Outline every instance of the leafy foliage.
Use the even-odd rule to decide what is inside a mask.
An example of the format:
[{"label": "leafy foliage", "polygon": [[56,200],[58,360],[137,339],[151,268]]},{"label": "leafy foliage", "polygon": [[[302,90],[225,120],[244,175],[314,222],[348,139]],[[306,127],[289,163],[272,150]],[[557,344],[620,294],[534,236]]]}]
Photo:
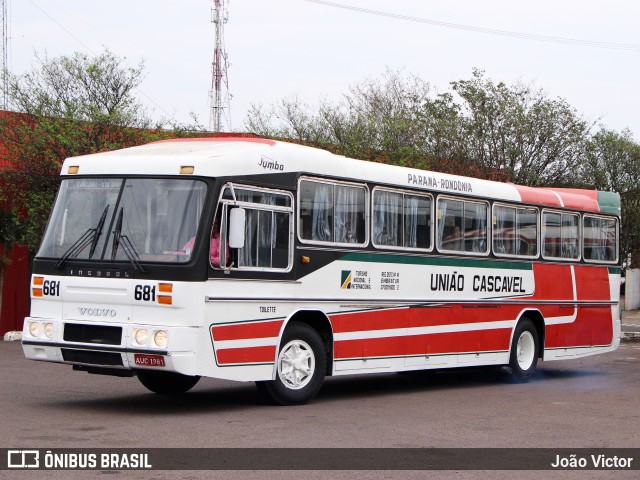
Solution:
[{"label": "leafy foliage", "polygon": [[621,197],[622,216],[621,247],[623,258],[631,267],[640,267],[640,146],[633,138],[630,131],[626,130],[620,133],[605,128],[602,128],[588,140],[586,160],[582,165],[582,176],[589,187],[600,190],[613,191],[619,193]]},{"label": "leafy foliage", "polygon": [[282,100],[270,107],[253,106],[247,117],[246,128],[261,135],[296,141],[357,158],[481,178],[506,181],[532,186],[579,187],[618,192],[622,197],[622,254],[625,259],[631,254],[632,264],[640,265],[640,162],[639,145],[628,131],[617,133],[604,128],[592,135],[593,126],[562,98],[550,98],[544,91],[523,83],[509,85],[486,78],[483,71],[474,69],[471,78],[452,82],[450,92],[437,92],[426,82],[414,76],[403,76],[397,72],[387,71],[379,81],[368,80],[352,88],[336,102],[323,101],[316,107],[303,104],[295,97]]},{"label": "leafy foliage", "polygon": [[94,58],[78,53],[53,59],[37,57],[38,65],[24,75],[8,75],[8,96],[13,113],[5,112],[0,117],[0,209],[4,211],[1,220],[0,241],[7,246],[16,243],[26,245],[32,253],[37,249],[59,184],[59,173],[63,160],[68,157],[122,148],[172,136],[171,132],[160,130],[164,122],[154,123],[134,94],[144,77],[142,63],[135,67],[126,67],[123,60],[106,50]]},{"label": "leafy foliage", "polygon": [[497,84],[485,78],[483,72],[475,70],[471,79],[453,82],[452,86],[463,102],[461,110],[457,156],[478,165],[483,177],[488,177],[490,172],[501,171],[510,180],[516,183],[532,186],[553,185],[557,186],[576,185],[577,178],[573,175],[584,158],[585,140],[591,127],[563,99],[551,99],[542,91],[520,83],[510,86],[501,82]]}]

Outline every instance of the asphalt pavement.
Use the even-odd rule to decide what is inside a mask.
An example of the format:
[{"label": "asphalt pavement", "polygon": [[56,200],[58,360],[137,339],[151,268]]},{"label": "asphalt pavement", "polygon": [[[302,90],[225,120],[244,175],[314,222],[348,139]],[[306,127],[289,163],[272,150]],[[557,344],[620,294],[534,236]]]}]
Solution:
[{"label": "asphalt pavement", "polygon": [[622,313],[622,337],[623,341],[640,341],[640,310],[624,310]]}]

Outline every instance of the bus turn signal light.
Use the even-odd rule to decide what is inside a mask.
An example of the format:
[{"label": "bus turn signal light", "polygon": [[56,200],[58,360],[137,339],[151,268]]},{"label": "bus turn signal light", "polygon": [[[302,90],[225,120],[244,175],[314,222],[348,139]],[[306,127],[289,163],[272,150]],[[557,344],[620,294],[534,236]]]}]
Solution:
[{"label": "bus turn signal light", "polygon": [[43,291],[44,277],[40,276],[34,276],[33,279],[32,297],[43,297]]},{"label": "bus turn signal light", "polygon": [[167,295],[159,295],[158,298],[158,302],[159,304],[168,305],[172,305],[172,297]]}]

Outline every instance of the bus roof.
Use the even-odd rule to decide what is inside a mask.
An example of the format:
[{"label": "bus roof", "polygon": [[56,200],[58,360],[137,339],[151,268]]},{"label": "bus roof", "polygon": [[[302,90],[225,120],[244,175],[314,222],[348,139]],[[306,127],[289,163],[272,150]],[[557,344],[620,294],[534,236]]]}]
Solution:
[{"label": "bus roof", "polygon": [[325,150],[284,142],[255,137],[218,137],[166,140],[119,150],[69,158],[63,164],[62,175],[67,177],[70,166],[78,166],[78,175],[179,175],[181,166],[193,166],[193,175],[209,177],[254,175],[293,172],[302,172],[309,175],[328,176],[358,181],[368,181],[401,188],[407,188],[556,207],[562,207],[620,215],[620,198],[616,193],[586,190],[555,188],[536,188],[372,162],[352,159],[333,154]]}]

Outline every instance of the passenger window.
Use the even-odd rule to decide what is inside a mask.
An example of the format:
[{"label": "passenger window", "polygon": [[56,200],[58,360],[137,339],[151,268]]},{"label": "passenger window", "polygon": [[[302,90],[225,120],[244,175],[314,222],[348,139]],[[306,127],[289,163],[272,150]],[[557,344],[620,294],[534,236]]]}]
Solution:
[{"label": "passenger window", "polygon": [[257,190],[250,190],[245,187],[233,187],[233,195],[230,186],[225,188],[222,201],[223,217],[224,217],[222,239],[227,246],[227,233],[230,208],[240,207],[245,210],[244,246],[239,249],[231,249],[227,247],[226,252],[222,251],[222,265],[231,268],[259,270],[270,269],[286,270],[291,267],[292,251],[291,235],[293,210],[291,196],[285,193]]},{"label": "passenger window", "polygon": [[429,197],[383,190],[375,190],[373,197],[373,225],[372,240],[374,245],[380,247],[400,247],[410,249],[430,250],[431,246],[431,198]]},{"label": "passenger window", "polygon": [[579,259],[580,254],[578,246],[579,242],[579,228],[578,224],[579,216],[575,214],[555,212],[543,212],[543,257],[547,258],[568,259],[575,260]]},{"label": "passenger window", "polygon": [[583,219],[583,230],[584,234],[583,253],[585,260],[598,262],[617,263],[618,259],[618,254],[616,249],[617,241],[617,224],[616,220],[612,218],[598,217],[585,215]]},{"label": "passenger window", "polygon": [[299,214],[301,239],[319,243],[362,245],[366,244],[366,191],[364,187],[317,181],[304,180],[300,181],[300,206]]},{"label": "passenger window", "polygon": [[461,252],[480,254],[488,254],[487,229],[487,207],[486,203],[449,199],[438,199],[438,229],[437,233],[438,243],[438,249],[442,251]]},{"label": "passenger window", "polygon": [[500,205],[494,205],[493,230],[493,251],[496,256],[511,256],[534,257],[538,254],[537,246],[538,226],[538,219],[537,210],[532,208],[522,208]]}]

